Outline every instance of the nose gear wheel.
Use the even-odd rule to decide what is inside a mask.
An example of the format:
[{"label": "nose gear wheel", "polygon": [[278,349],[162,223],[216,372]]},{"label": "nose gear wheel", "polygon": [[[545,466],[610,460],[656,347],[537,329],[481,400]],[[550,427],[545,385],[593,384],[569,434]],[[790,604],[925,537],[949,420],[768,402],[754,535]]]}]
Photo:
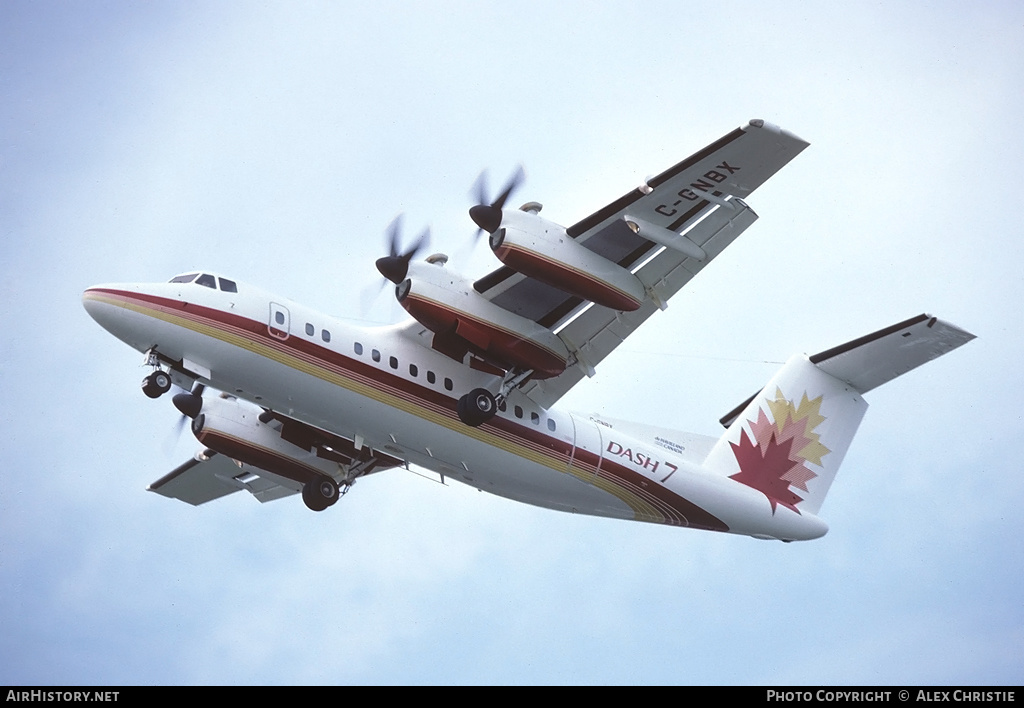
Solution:
[{"label": "nose gear wheel", "polygon": [[142,384],[142,389],[145,395],[154,399],[159,397],[168,391],[171,386],[171,378],[169,374],[161,370],[156,370],[144,378]]}]

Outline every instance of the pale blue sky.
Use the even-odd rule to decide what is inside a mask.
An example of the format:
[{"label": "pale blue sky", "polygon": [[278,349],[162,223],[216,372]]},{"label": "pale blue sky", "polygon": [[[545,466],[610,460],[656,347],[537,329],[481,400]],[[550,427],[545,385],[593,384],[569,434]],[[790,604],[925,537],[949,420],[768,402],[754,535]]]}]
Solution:
[{"label": "pale blue sky", "polygon": [[[242,3],[8,2],[0,4],[0,305],[7,331],[0,341],[0,627],[0,683],[863,683],[868,684],[1019,683],[1024,679],[1023,480],[1015,453],[1022,430],[1020,185],[1024,182],[1024,9],[1016,2],[847,4],[843,9],[799,3]],[[495,266],[486,247],[470,251],[469,186],[485,166],[496,183],[521,161],[529,177],[517,199],[542,201],[548,219],[572,223],[755,116],[779,123],[812,145],[749,200],[761,220],[565,400],[567,407],[717,435],[717,419],[762,384],[790,353],[817,351],[927,310],[979,335],[962,349],[878,390],[822,512],[832,531],[818,542],[788,544],[560,514],[396,472],[364,480],[333,510],[312,515],[295,498],[263,506],[241,494],[197,509],[145,492],[145,486],[191,455],[193,440],[166,445],[178,412],[140,394],[141,357],[92,323],[79,303],[82,289],[103,281],[160,280],[195,266],[215,269],[337,314],[386,321],[399,314],[386,293],[362,314],[359,295],[374,283],[386,225],[401,211],[410,235],[428,223],[454,267],[476,276]]]}]

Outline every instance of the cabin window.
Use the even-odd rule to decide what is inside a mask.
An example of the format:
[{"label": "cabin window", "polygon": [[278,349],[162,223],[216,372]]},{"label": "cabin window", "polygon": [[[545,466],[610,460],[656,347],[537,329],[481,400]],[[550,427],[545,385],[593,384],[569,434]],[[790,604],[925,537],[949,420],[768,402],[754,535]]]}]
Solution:
[{"label": "cabin window", "polygon": [[507,402],[504,400],[502,400],[499,405],[498,407],[501,412],[505,412],[507,409]]},{"label": "cabin window", "polygon": [[427,375],[427,379],[430,384],[434,384],[436,381],[436,376],[434,372],[428,370]]},{"label": "cabin window", "polygon": [[237,293],[237,287],[235,282],[224,278],[219,278],[220,289],[225,292]]},{"label": "cabin window", "polygon": [[322,330],[321,335],[323,341],[326,342],[330,342],[331,340],[331,334],[328,330],[324,329],[326,330]]},{"label": "cabin window", "polygon": [[397,370],[399,364],[398,359],[394,356],[390,356],[389,359],[389,364],[391,368]]},{"label": "cabin window", "polygon": [[549,430],[550,431],[554,432],[556,429],[556,424],[554,420],[555,419],[549,418],[547,420],[547,426]]},{"label": "cabin window", "polygon": [[409,372],[412,377],[417,377],[418,375],[418,367],[414,364],[409,364]]},{"label": "cabin window", "polygon": [[379,363],[381,360],[381,354],[378,349],[373,349],[371,353],[372,360]]},{"label": "cabin window", "polygon": [[283,325],[285,322],[285,317],[283,313],[279,309],[275,313],[275,320],[277,324]]},{"label": "cabin window", "polygon": [[207,274],[201,274],[195,283],[212,289],[216,289],[216,284],[214,276]]},{"label": "cabin window", "polygon": [[449,378],[446,377],[444,380],[444,386],[446,390],[451,391],[453,390],[453,381]]},{"label": "cabin window", "polygon": [[534,425],[538,425],[539,426],[540,421],[540,417],[538,413],[536,412],[531,412],[531,421]]},{"label": "cabin window", "polygon": [[361,356],[363,352],[363,347],[361,343],[355,341],[354,346],[354,351],[356,355],[360,355]]},{"label": "cabin window", "polygon": [[168,282],[175,283],[191,283],[196,277],[198,273],[192,273],[190,274],[180,275],[173,278]]},{"label": "cabin window", "polygon": [[308,336],[313,336],[315,333],[315,327],[310,323],[305,323],[305,331]]},{"label": "cabin window", "polygon": [[517,405],[515,406],[514,407],[514,414],[516,418],[522,418],[523,416],[523,410],[521,406]]}]

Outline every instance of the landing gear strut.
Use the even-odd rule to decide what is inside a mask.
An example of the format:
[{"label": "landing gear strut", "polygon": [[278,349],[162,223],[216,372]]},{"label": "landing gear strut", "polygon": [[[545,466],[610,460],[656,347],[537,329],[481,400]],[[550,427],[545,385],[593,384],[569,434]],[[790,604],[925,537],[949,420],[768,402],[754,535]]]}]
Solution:
[{"label": "landing gear strut", "polygon": [[333,505],[352,488],[358,478],[370,472],[379,462],[368,447],[363,447],[357,459],[353,459],[349,465],[339,465],[340,470],[344,471],[344,475],[339,482],[327,475],[318,475],[303,486],[302,493],[302,499],[309,509],[319,512]]},{"label": "landing gear strut", "polygon": [[302,498],[307,507],[314,511],[322,511],[336,503],[340,496],[339,487],[335,480],[325,475],[321,475],[305,484],[302,490]]},{"label": "landing gear strut", "polygon": [[159,369],[145,377],[142,383],[142,389],[145,395],[151,398],[156,399],[168,391],[171,386],[171,378],[169,374]]},{"label": "landing gear strut", "polygon": [[145,352],[145,365],[150,367],[154,370],[142,380],[142,386],[143,393],[150,398],[156,399],[165,393],[170,389],[172,381],[170,373],[162,369],[164,363],[154,347]]}]

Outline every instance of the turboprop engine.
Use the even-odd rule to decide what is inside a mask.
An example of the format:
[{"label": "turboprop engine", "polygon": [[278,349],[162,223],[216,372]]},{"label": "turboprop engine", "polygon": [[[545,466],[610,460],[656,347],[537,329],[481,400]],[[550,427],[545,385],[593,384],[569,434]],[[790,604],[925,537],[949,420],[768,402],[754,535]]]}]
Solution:
[{"label": "turboprop engine", "polygon": [[463,352],[471,349],[489,362],[506,369],[533,370],[533,378],[542,379],[559,375],[565,370],[569,356],[568,349],[559,337],[547,328],[495,305],[474,290],[470,281],[444,268],[446,257],[435,254],[426,260],[409,264],[406,278],[396,285],[396,297],[404,309],[419,322],[435,333],[434,349],[454,355],[450,340],[453,335],[465,344]]},{"label": "turboprop engine", "polygon": [[566,292],[615,310],[635,311],[646,299],[646,290],[642,282],[626,269],[588,249],[567,234],[565,229],[538,216],[540,205],[529,203],[520,210],[507,210],[502,213],[500,224],[490,235],[489,244],[498,259],[510,268]]},{"label": "turboprop engine", "polygon": [[194,392],[175,395],[174,403],[185,416],[192,418],[192,430],[196,438],[209,449],[283,480],[289,480],[302,486],[303,501],[312,509],[318,511],[335,503],[339,497],[339,488],[336,479],[342,472],[337,461],[323,458],[315,450],[304,449],[283,439],[280,422],[263,420],[262,411],[243,404],[233,397],[202,397]]}]

